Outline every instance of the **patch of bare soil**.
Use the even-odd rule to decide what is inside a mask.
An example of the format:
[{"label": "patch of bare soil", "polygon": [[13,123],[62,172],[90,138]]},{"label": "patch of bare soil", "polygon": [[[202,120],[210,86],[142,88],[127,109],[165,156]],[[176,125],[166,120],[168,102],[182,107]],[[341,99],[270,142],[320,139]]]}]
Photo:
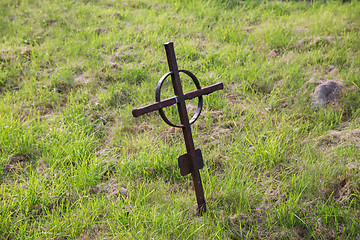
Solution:
[{"label": "patch of bare soil", "polygon": [[294,51],[287,51],[289,52],[285,52],[282,57],[282,61],[285,63],[288,63],[295,59],[296,59],[296,57]]},{"label": "patch of bare soil", "polygon": [[325,193],[325,197],[327,198],[331,196],[336,202],[341,203],[350,202],[355,196],[359,196],[359,186],[355,186],[357,185],[345,176],[342,176],[337,179],[326,186],[324,191]]},{"label": "patch of bare soil", "polygon": [[332,36],[314,36],[310,37],[306,37],[298,41],[295,46],[298,50],[302,50],[319,47],[328,45],[333,43],[334,41],[343,39],[341,38],[343,37],[336,36],[338,37]]},{"label": "patch of bare soil", "polygon": [[[336,228],[332,227],[332,228],[327,227],[328,223],[322,222],[322,218],[319,218],[317,222],[313,228],[314,229],[312,232],[315,237],[314,239],[351,239],[346,237],[347,235],[348,230],[346,230],[350,227],[343,224],[338,224]],[[358,237],[351,238],[354,239],[359,239],[359,234]]]},{"label": "patch of bare soil", "polygon": [[83,73],[79,75],[74,78],[74,85],[75,87],[80,86],[85,86],[93,80],[85,73]]},{"label": "patch of bare soil", "polygon": [[0,59],[0,61],[4,62],[8,62],[13,60],[15,57],[15,55],[11,54],[10,51],[5,50],[1,50]]},{"label": "patch of bare soil", "polygon": [[145,121],[137,125],[133,126],[132,132],[137,134],[145,132],[149,132],[153,130],[153,127],[146,122]]},{"label": "patch of bare soil", "polygon": [[174,183],[169,185],[169,189],[170,193],[185,193],[192,189],[192,184],[190,180],[184,180],[186,181],[178,182]]},{"label": "patch of bare soil", "polygon": [[[123,51],[116,52],[110,57],[109,61],[110,65],[113,65],[120,61],[123,61],[124,59],[124,57],[132,56],[134,54],[133,52],[133,48],[131,45],[130,47],[126,47]],[[119,49],[120,48],[119,46],[115,46],[115,50]]]},{"label": "patch of bare soil", "polygon": [[47,86],[47,87],[49,91],[53,91],[61,94],[67,94],[70,90],[71,86],[67,83],[63,81],[56,81],[58,82],[54,82],[48,85]]},{"label": "patch of bare soil", "polygon": [[117,134],[119,134],[119,132],[123,131],[124,127],[122,122],[121,119],[118,119],[118,121],[114,121],[116,122],[110,125],[106,132],[106,137],[107,135],[105,142],[105,146],[107,146],[112,145],[116,138],[117,138]]},{"label": "patch of bare soil", "polygon": [[231,106],[236,105],[238,104],[240,99],[238,98],[240,97],[234,94],[230,94],[226,93],[225,96],[225,98]]},{"label": "patch of bare soil", "polygon": [[225,156],[221,155],[220,155],[216,157],[210,162],[209,167],[210,168],[214,170],[219,172],[223,172],[226,167],[227,166],[228,166],[227,162],[225,160]]},{"label": "patch of bare soil", "polygon": [[180,128],[176,128],[168,126],[170,127],[163,129],[159,132],[159,136],[162,141],[165,141],[171,146],[177,142],[180,141],[182,141],[181,136],[182,138],[182,129]]},{"label": "patch of bare soil", "polygon": [[102,69],[100,74],[99,72],[98,79],[99,79],[102,86],[106,87],[109,82],[113,82],[116,81],[118,75],[123,66],[123,63],[112,62],[110,60]]},{"label": "patch of bare soil", "polygon": [[10,160],[3,170],[2,173],[2,177],[0,178],[0,182],[4,181],[4,179],[8,177],[10,174],[15,173],[19,173],[26,169],[30,164],[31,162],[31,158],[29,154],[16,154],[11,157],[10,156]]},{"label": "patch of bare soil", "polygon": [[206,148],[211,148],[229,140],[230,137],[231,139],[231,131],[229,128],[218,125],[220,124],[215,124],[217,125],[211,128],[213,129],[207,131],[200,129],[202,131],[201,138],[202,145]]},{"label": "patch of bare soil", "polygon": [[10,164],[23,164],[28,161],[30,161],[30,155],[26,154],[17,154],[13,156],[10,159]]},{"label": "patch of bare soil", "polygon": [[30,47],[28,46],[21,46],[23,47],[19,47],[18,50],[20,56],[23,57],[29,57],[31,55],[31,51],[32,52]]},{"label": "patch of bare soil", "polygon": [[95,28],[95,33],[98,34],[104,33],[108,31],[108,28],[97,28],[96,30]]},{"label": "patch of bare soil", "polygon": [[295,28],[294,31],[298,33],[303,33],[307,31],[308,29],[308,27],[306,26],[299,26]]},{"label": "patch of bare soil", "polygon": [[328,65],[327,67],[326,65],[325,74],[332,76],[340,77],[340,75],[339,71],[336,67],[332,65]]},{"label": "patch of bare soil", "polygon": [[211,139],[215,140],[215,141],[219,140],[217,141],[223,141],[223,139],[230,135],[230,130],[229,128],[225,128],[222,126],[218,126],[214,127],[212,132],[211,135]]},{"label": "patch of bare soil", "polygon": [[120,186],[120,185],[116,179],[112,178],[105,182],[102,182],[98,184],[90,189],[90,192],[94,194],[101,194],[106,195],[107,199],[110,200],[115,200],[119,198],[121,196],[125,198],[127,197],[128,192],[126,188]]},{"label": "patch of bare soil", "polygon": [[37,163],[37,172],[41,174],[45,174],[44,175],[49,172],[50,169],[48,164],[46,163],[41,159],[39,159]]},{"label": "patch of bare soil", "polygon": [[273,49],[269,52],[268,56],[272,58],[274,58],[280,55],[281,54],[281,50],[279,49]]},{"label": "patch of bare soil", "polygon": [[325,152],[338,146],[349,145],[355,145],[358,149],[360,146],[360,129],[355,129],[351,130],[347,130],[339,131],[333,130],[320,137],[316,140],[317,142],[317,146],[321,148]]},{"label": "patch of bare soil", "polygon": [[219,110],[210,110],[209,113],[210,114],[212,118],[218,119],[222,119],[223,117],[223,111]]},{"label": "patch of bare soil", "polygon": [[83,230],[83,232],[75,239],[80,240],[98,239],[99,239],[99,235],[102,235],[99,233],[106,233],[107,228],[108,226],[104,223],[94,223],[88,228]]},{"label": "patch of bare soil", "polygon": [[117,61],[121,61],[122,57],[124,54],[123,52],[115,52],[110,58],[109,63],[112,65],[116,63]]}]

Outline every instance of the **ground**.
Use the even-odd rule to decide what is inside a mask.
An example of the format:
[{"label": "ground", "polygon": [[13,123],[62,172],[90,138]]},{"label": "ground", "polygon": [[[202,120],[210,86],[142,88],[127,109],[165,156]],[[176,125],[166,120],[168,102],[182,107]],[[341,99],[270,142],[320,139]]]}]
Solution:
[{"label": "ground", "polygon": [[[356,1],[261,1],[190,0],[50,1],[17,1],[3,0],[0,4],[0,68],[0,238],[9,239],[264,239],[360,239],[359,196],[360,186],[359,145],[360,117],[359,79],[360,57],[360,3]],[[203,114],[192,127],[195,147],[202,150],[205,166],[201,171],[208,210],[202,217],[197,214],[195,196],[190,177],[181,177],[176,158],[186,152],[181,132],[166,125],[155,112],[135,119],[130,115],[133,108],[153,103],[157,81],[168,71],[163,43],[173,40],[179,68],[194,72],[203,87],[222,81],[225,89],[204,97]],[[317,85],[327,81],[342,83],[343,91],[335,102],[327,102],[320,108],[314,108],[312,102]],[[169,81],[164,85],[163,98],[173,96]],[[181,74],[185,91],[195,89],[189,80]],[[171,120],[178,121],[175,107],[165,110]],[[194,113],[197,102],[195,98],[186,105],[190,113]]]}]

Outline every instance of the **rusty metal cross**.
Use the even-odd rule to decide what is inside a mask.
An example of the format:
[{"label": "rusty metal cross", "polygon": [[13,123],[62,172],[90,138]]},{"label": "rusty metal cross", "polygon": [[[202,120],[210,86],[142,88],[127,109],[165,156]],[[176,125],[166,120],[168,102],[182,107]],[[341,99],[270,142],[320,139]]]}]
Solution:
[{"label": "rusty metal cross", "polygon": [[[171,126],[175,127],[182,128],[186,147],[187,153],[178,157],[178,162],[181,175],[184,176],[191,173],[195,190],[199,214],[206,212],[206,205],[202,183],[199,169],[202,169],[204,165],[202,155],[200,149],[195,149],[190,125],[195,122],[200,115],[203,103],[202,95],[206,95],[218,90],[223,89],[223,83],[220,82],[210,86],[202,88],[201,87],[198,80],[194,74],[186,70],[179,70],[177,64],[173,45],[172,41],[164,44],[165,48],[170,72],[162,76],[162,77],[157,85],[156,92],[156,103],[135,109],[132,112],[133,116],[136,117],[157,110],[164,121]],[[170,76],[171,76],[175,96],[173,97],[162,100],[160,98],[161,88],[165,79]],[[181,125],[174,124],[168,120],[162,108],[170,106],[176,104],[177,104]],[[198,89],[184,94],[180,77],[179,72],[184,73],[190,77]],[[196,98],[198,96],[198,106],[194,116],[189,120],[185,102],[185,100]]]}]

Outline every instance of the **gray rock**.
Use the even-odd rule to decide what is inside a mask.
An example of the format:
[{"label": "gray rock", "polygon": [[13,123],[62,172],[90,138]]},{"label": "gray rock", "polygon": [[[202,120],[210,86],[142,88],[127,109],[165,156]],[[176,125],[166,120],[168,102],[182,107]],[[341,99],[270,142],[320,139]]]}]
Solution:
[{"label": "gray rock", "polygon": [[332,102],[336,102],[340,97],[344,86],[341,82],[333,81],[326,81],[315,88],[313,99],[313,106],[317,109],[321,108],[320,107],[324,106],[325,103]]}]

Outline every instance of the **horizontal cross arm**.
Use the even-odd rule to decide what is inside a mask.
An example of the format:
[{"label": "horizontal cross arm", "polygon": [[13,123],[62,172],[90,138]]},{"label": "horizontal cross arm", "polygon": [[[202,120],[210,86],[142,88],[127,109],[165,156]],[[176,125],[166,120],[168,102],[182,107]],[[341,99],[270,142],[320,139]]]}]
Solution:
[{"label": "horizontal cross arm", "polygon": [[146,106],[137,108],[132,110],[132,115],[135,117],[141,116],[141,115],[158,110],[162,108],[170,106],[176,103],[177,103],[177,98],[176,96],[160,101],[162,102],[157,102]]},{"label": "horizontal cross arm", "polygon": [[162,100],[161,102],[157,102],[149,105],[132,110],[132,115],[135,117],[141,116],[141,115],[158,110],[162,108],[170,106],[178,102],[179,101],[183,101],[182,99],[186,100],[188,99],[192,99],[199,96],[206,95],[218,90],[223,89],[223,83],[220,82],[206,87],[185,93],[183,98],[181,97],[176,96]]},{"label": "horizontal cross arm", "polygon": [[185,95],[185,99],[192,99],[196,97],[202,96],[203,95],[207,95],[215,91],[223,89],[223,83],[221,82],[214,84],[203,88],[188,92],[183,95]]}]

